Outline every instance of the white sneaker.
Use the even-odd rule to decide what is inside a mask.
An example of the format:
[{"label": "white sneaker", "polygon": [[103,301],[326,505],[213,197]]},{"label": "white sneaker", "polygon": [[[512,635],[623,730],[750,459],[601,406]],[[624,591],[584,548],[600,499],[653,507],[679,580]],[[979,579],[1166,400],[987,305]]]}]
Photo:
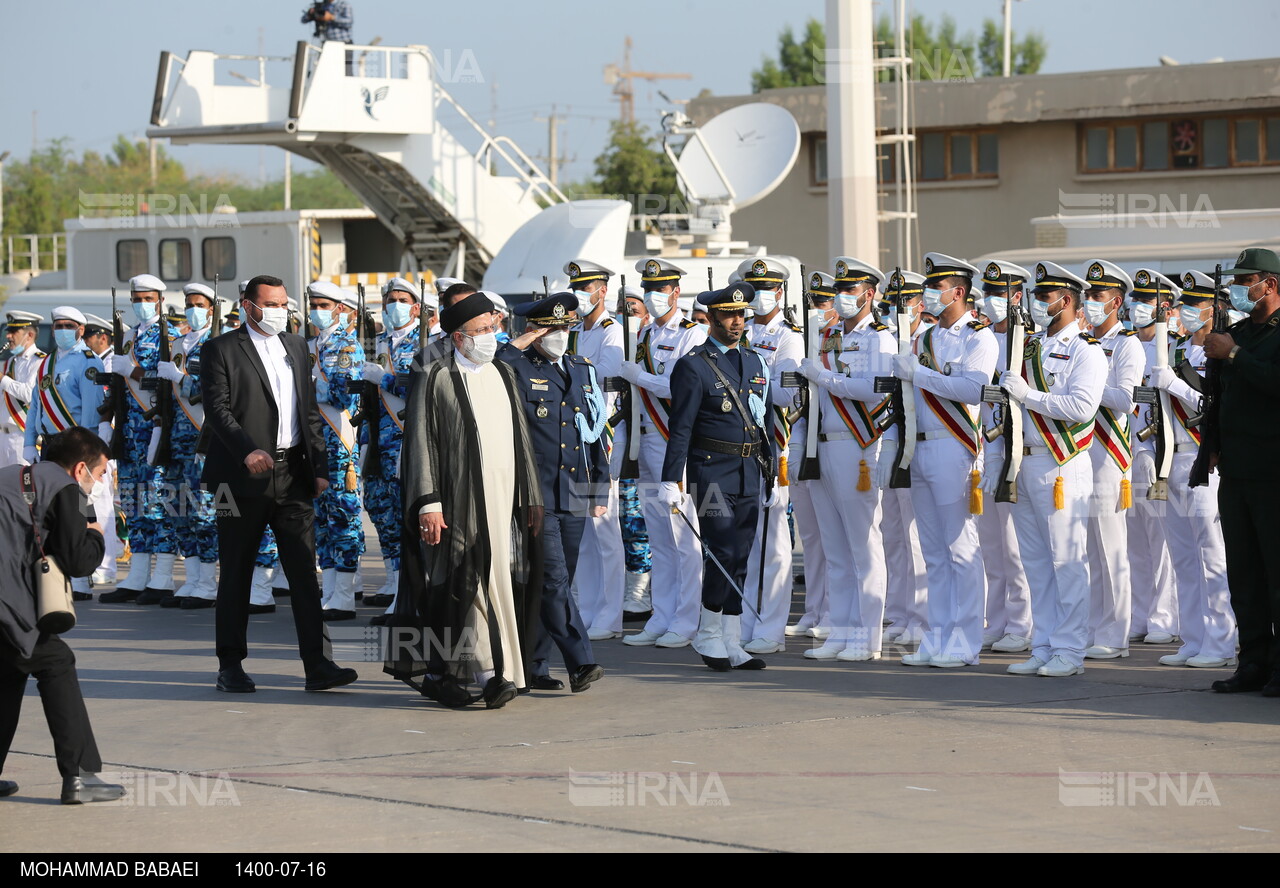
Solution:
[{"label": "white sneaker", "polygon": [[1034,675],[1047,664],[1037,656],[1032,656],[1024,662],[1010,665],[1006,670],[1008,674],[1023,675]]},{"label": "white sneaker", "polygon": [[812,625],[802,619],[797,623],[786,627],[784,631],[785,636],[790,637],[795,637],[806,636]]},{"label": "white sneaker", "polygon": [[836,659],[846,662],[859,662],[879,660],[882,658],[882,652],[855,648],[846,648],[837,655]]},{"label": "white sneaker", "polygon": [[1127,648],[1119,648],[1100,645],[1095,645],[1088,648],[1084,653],[1084,657],[1090,659],[1105,659],[1126,658],[1131,654]]},{"label": "white sneaker", "polygon": [[674,649],[686,647],[691,644],[692,639],[680,635],[672,631],[669,631],[657,639],[654,643],[655,647]]},{"label": "white sneaker", "polygon": [[899,643],[903,630],[899,627],[892,626],[883,630],[881,639],[883,644],[890,644]]},{"label": "white sneaker", "polygon": [[903,665],[914,666],[928,666],[932,665],[932,656],[922,652],[915,652],[903,656],[900,661]]},{"label": "white sneaker", "polygon": [[1062,656],[1055,656],[1035,673],[1039,676],[1048,677],[1066,677],[1084,673],[1084,666],[1077,666],[1067,661]]},{"label": "white sneaker", "polygon": [[813,626],[806,630],[804,634],[809,637],[821,640],[827,639],[830,635],[831,631],[830,627],[818,626]]},{"label": "white sneaker", "polygon": [[624,636],[623,641],[624,644],[635,646],[652,646],[662,635],[655,633],[651,633],[646,630],[642,630],[634,634]]},{"label": "white sneaker", "polygon": [[1232,667],[1236,666],[1238,662],[1236,658],[1229,659],[1212,657],[1201,655],[1197,655],[1188,659],[1184,665],[1191,667],[1207,668]]},{"label": "white sneaker", "polygon": [[835,660],[844,647],[830,646],[825,644],[819,647],[807,649],[803,652],[803,656],[808,659],[821,660]]},{"label": "white sneaker", "polygon": [[1179,653],[1166,655],[1159,658],[1158,662],[1162,665],[1171,666],[1186,666],[1191,658],[1191,655]]},{"label": "white sneaker", "polygon": [[597,629],[593,628],[588,630],[588,636],[589,640],[594,641],[609,640],[621,636],[622,632],[617,632],[605,629]]},{"label": "white sneaker", "polygon": [[1026,651],[1030,649],[1031,645],[1031,639],[1026,637],[1016,635],[1011,633],[1005,635],[991,645],[991,650],[995,652],[1002,652],[1013,653]]},{"label": "white sneaker", "polygon": [[988,649],[992,648],[993,644],[1001,640],[1004,636],[1000,634],[984,634],[982,640],[982,649]]},{"label": "white sneaker", "polygon": [[785,642],[775,642],[765,638],[757,638],[743,645],[743,649],[749,653],[758,654],[768,654],[781,652],[785,651]]},{"label": "white sneaker", "polygon": [[1143,639],[1144,643],[1149,644],[1167,644],[1174,641],[1175,636],[1165,632],[1159,631],[1154,632],[1149,632]]},{"label": "white sneaker", "polygon": [[929,665],[939,668],[959,668],[974,665],[963,659],[957,657],[947,656],[936,656],[930,659]]}]

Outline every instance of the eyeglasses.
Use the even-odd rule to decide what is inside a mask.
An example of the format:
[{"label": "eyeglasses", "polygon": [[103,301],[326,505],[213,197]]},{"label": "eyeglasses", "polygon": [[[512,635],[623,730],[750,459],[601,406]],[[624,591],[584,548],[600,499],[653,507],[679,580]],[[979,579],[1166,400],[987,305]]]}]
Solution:
[{"label": "eyeglasses", "polygon": [[472,331],[457,331],[465,335],[472,338],[498,332],[498,328],[495,326],[486,326]]}]

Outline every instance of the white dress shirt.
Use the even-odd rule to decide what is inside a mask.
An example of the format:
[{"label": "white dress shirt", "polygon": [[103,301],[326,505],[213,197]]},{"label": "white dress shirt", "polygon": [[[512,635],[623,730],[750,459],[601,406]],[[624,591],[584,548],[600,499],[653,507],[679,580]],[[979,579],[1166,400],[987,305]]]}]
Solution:
[{"label": "white dress shirt", "polygon": [[278,426],[275,447],[279,449],[288,449],[301,443],[301,434],[292,369],[287,362],[287,353],[282,339],[277,335],[266,335],[258,332],[250,325],[246,323],[246,329],[266,371],[272,394],[278,409]]}]

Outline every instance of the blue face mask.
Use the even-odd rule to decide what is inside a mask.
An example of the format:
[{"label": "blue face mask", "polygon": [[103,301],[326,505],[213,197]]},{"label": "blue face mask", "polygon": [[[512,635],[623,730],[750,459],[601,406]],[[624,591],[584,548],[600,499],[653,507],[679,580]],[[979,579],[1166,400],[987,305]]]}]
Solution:
[{"label": "blue face mask", "polygon": [[312,309],[310,312],[310,320],[319,330],[327,330],[333,323],[333,310],[326,310]]},{"label": "blue face mask", "polygon": [[1249,298],[1250,291],[1260,283],[1258,282],[1253,285],[1231,284],[1229,289],[1231,305],[1238,311],[1248,314],[1252,312],[1258,302]]},{"label": "blue face mask", "polygon": [[75,344],[79,338],[75,329],[56,329],[53,332],[55,342],[60,350],[70,350]]},{"label": "blue face mask", "polygon": [[411,319],[412,304],[403,302],[391,302],[384,307],[384,318],[388,326],[393,329],[398,329],[410,323]]},{"label": "blue face mask", "polygon": [[135,316],[140,323],[145,323],[156,317],[158,309],[158,303],[150,302],[137,302],[133,304],[133,309]]},{"label": "blue face mask", "polygon": [[189,327],[193,330],[202,330],[209,320],[209,313],[208,309],[196,307],[190,307],[185,310],[185,316]]}]

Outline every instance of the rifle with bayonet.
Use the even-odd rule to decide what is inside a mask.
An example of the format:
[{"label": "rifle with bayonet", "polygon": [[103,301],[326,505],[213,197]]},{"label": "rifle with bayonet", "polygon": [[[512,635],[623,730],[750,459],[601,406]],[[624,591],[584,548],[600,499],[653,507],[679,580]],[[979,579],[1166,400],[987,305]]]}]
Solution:
[{"label": "rifle with bayonet", "polygon": [[[1024,453],[1022,408],[997,384],[983,386],[983,400],[998,407],[1001,412],[1000,421],[984,433],[985,440],[992,443],[998,438],[1003,439],[1004,460],[994,497],[996,502],[1017,503],[1017,479]],[[1008,304],[1007,323],[1005,338],[1006,356],[1005,367],[1012,373],[1023,376],[1027,356],[1026,341],[1030,319],[1021,303],[1010,300]],[[1006,289],[1013,280],[1005,276]]]},{"label": "rifle with bayonet", "polygon": [[[1177,367],[1180,376],[1187,380],[1184,368],[1188,368],[1200,385],[1194,387],[1201,395],[1201,400],[1198,423],[1201,435],[1200,445],[1189,475],[1189,487],[1208,485],[1209,481],[1211,455],[1218,451],[1220,434],[1219,417],[1223,362],[1219,359],[1207,358],[1205,368],[1205,374],[1202,379],[1187,360]],[[1220,263],[1216,266],[1213,278],[1214,299],[1213,304],[1212,332],[1216,334],[1225,333],[1230,324],[1228,311],[1220,298],[1222,267]]]},{"label": "rifle with bayonet", "polygon": [[[126,435],[125,428],[128,404],[127,384],[122,374],[114,373],[99,375],[99,381],[110,388],[108,397],[99,408],[100,418],[104,421],[112,420],[114,424],[110,445],[111,458],[119,461],[126,458]],[[122,313],[117,306],[116,288],[112,286],[112,332],[113,356],[124,354],[124,326]]]},{"label": "rifle with bayonet", "polygon": [[[882,429],[894,424],[898,425],[898,444],[889,481],[889,487],[895,489],[911,487],[910,465],[914,455],[917,433],[916,410],[914,387],[893,376],[875,378],[874,392],[891,395],[891,409],[880,423]],[[913,357],[912,346],[911,316],[899,283],[902,279],[900,267],[896,267],[890,284],[898,288],[896,306],[896,333],[898,341],[898,355]]]},{"label": "rifle with bayonet", "polygon": [[[146,371],[139,385],[142,390],[150,391],[152,396],[152,408],[144,413],[144,418],[154,421],[161,432],[152,463],[153,466],[167,466],[172,457],[171,439],[173,420],[173,384],[158,375],[158,371]],[[172,363],[171,343],[169,333],[169,322],[162,302],[158,307],[157,325],[158,329],[158,362]]]},{"label": "rifle with bayonet", "polygon": [[[1148,386],[1137,386],[1135,390],[1134,402],[1148,404],[1148,425],[1137,433],[1138,440],[1144,442],[1155,435],[1155,479],[1148,490],[1147,499],[1154,501],[1168,501],[1168,479],[1171,472],[1174,450],[1173,412],[1168,391]],[[1154,344],[1155,352],[1153,367],[1169,368],[1168,319],[1168,307],[1162,303],[1161,285],[1156,282],[1156,298]]]},{"label": "rifle with bayonet", "polygon": [[[636,385],[629,385],[625,396],[626,402],[627,445],[620,471],[620,478],[631,479],[640,477],[638,464],[641,434],[640,425],[640,397]],[[638,331],[628,309],[625,293],[625,273],[620,278],[621,319],[623,328],[624,348],[624,361],[633,362],[637,359],[638,341]]]},{"label": "rifle with bayonet", "polygon": [[[352,426],[364,424],[367,430],[365,455],[361,472],[363,477],[378,477],[381,473],[381,453],[379,433],[380,380],[363,380],[359,386],[360,390],[358,412],[351,417]],[[375,319],[367,307],[364,284],[357,284],[358,299],[356,323],[356,333],[367,361],[382,362],[377,352]]]},{"label": "rifle with bayonet", "polygon": [[[806,379],[803,388],[803,413],[806,423],[805,447],[796,480],[820,480],[821,472],[818,451],[820,416],[819,400],[820,390],[814,381]],[[820,359],[820,327],[815,321],[816,310],[808,284],[805,266],[801,265],[801,272],[804,307],[803,330],[805,359],[815,361]]]}]

